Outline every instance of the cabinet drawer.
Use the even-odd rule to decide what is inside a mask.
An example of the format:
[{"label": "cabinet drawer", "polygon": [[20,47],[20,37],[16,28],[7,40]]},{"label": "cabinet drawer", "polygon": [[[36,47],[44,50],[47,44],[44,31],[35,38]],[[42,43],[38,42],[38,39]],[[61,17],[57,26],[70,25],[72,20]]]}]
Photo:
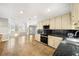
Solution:
[{"label": "cabinet drawer", "polygon": [[61,37],[49,36],[48,37],[48,45],[53,47],[56,48],[58,47],[62,40],[62,38]]}]

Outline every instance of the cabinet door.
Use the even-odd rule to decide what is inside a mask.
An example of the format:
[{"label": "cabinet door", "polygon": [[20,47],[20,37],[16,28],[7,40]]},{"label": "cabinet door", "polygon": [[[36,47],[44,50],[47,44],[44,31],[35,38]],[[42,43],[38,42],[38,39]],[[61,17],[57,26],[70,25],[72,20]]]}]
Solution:
[{"label": "cabinet door", "polygon": [[55,29],[61,29],[61,16],[57,16],[55,19]]},{"label": "cabinet door", "polygon": [[50,20],[50,29],[61,29],[61,16],[58,16],[53,18]]},{"label": "cabinet door", "polygon": [[46,20],[43,20],[42,23],[43,26],[46,25]]},{"label": "cabinet door", "polygon": [[46,25],[49,25],[49,19],[46,20]]},{"label": "cabinet door", "polygon": [[54,18],[50,19],[49,25],[50,23],[50,29],[55,29],[55,18]]},{"label": "cabinet door", "polygon": [[48,37],[48,45],[52,47],[57,48],[61,42],[62,40],[62,38],[61,37],[49,36]]},{"label": "cabinet door", "polygon": [[36,35],[35,36],[35,40],[39,41],[40,43],[40,34]]},{"label": "cabinet door", "polygon": [[62,29],[71,29],[71,22],[70,13],[68,14],[66,14],[62,16]]},{"label": "cabinet door", "polygon": [[[75,3],[77,4],[72,4],[72,17],[73,15],[72,19],[75,20],[78,20],[79,19],[78,15],[79,17],[79,3]],[[73,18],[74,18],[75,19],[73,19]]]},{"label": "cabinet door", "polygon": [[75,3],[77,4],[72,4],[71,16],[72,22],[72,27],[75,28],[76,26],[74,24],[79,22],[79,3]]},{"label": "cabinet door", "polygon": [[54,38],[50,36],[48,36],[48,45],[54,48],[55,48],[54,45]]},{"label": "cabinet door", "polygon": [[43,27],[45,25],[49,25],[49,19],[46,19],[42,21]]}]

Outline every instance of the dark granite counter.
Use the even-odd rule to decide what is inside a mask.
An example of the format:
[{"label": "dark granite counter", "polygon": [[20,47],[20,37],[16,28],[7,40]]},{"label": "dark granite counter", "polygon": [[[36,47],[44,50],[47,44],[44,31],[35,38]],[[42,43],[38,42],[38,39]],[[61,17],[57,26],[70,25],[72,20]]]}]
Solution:
[{"label": "dark granite counter", "polygon": [[[75,32],[79,30],[72,30],[60,29],[47,29],[45,30],[40,30],[39,29],[38,34],[48,35],[53,36],[64,37],[62,38],[68,37],[68,33],[73,33],[71,34],[75,35]],[[79,33],[78,31],[78,36],[76,37],[79,37]]]},{"label": "dark granite counter", "polygon": [[79,46],[73,45],[75,44],[67,43],[61,43],[57,49],[54,54],[54,56],[79,56]]}]

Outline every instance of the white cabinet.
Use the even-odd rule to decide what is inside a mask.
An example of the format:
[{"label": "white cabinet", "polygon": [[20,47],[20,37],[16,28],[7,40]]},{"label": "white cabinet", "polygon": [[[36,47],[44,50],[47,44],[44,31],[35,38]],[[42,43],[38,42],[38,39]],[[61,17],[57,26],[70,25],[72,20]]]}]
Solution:
[{"label": "white cabinet", "polygon": [[57,16],[56,18],[55,16],[55,29],[61,29],[61,24],[62,26],[61,20],[61,16]]},{"label": "white cabinet", "polygon": [[42,26],[46,25],[46,24],[45,20],[42,20],[42,22],[41,20]]},{"label": "white cabinet", "polygon": [[72,28],[71,24],[72,26],[71,21],[71,20],[70,16],[71,18],[70,14],[71,13],[67,14],[66,14],[62,16],[62,23],[61,21],[62,24],[61,25],[62,29],[71,29]]},{"label": "white cabinet", "polygon": [[44,25],[49,25],[49,21],[51,20],[48,19],[46,20],[45,21],[46,24]]},{"label": "white cabinet", "polygon": [[50,25],[50,29],[55,29],[55,18],[50,19],[50,23],[49,21]]},{"label": "white cabinet", "polygon": [[52,36],[48,36],[48,45],[52,47],[57,48],[61,42],[63,38],[59,37]]},{"label": "white cabinet", "polygon": [[79,3],[74,3],[76,4],[72,4],[71,16],[72,22],[72,27],[76,29],[78,27],[79,29]]},{"label": "white cabinet", "polygon": [[37,24],[39,24],[39,29],[43,29],[43,26],[46,25],[50,25],[50,29],[72,29],[72,24],[71,15],[72,14],[68,13],[61,16],[58,16],[50,18],[50,20],[48,19],[41,21]]},{"label": "white cabinet", "polygon": [[45,25],[49,25],[49,19],[46,19],[42,21],[42,25],[44,26]]},{"label": "white cabinet", "polygon": [[57,16],[50,19],[50,29],[71,29],[72,25],[71,27],[72,23],[71,25],[71,18],[70,13],[66,13],[68,14],[65,14],[61,16]]},{"label": "white cabinet", "polygon": [[35,35],[35,40],[39,41],[40,43],[40,34],[36,34],[38,35]]},{"label": "white cabinet", "polygon": [[37,29],[43,29],[44,24],[45,25],[49,25],[49,19],[44,19],[46,20],[43,20],[37,23]]}]

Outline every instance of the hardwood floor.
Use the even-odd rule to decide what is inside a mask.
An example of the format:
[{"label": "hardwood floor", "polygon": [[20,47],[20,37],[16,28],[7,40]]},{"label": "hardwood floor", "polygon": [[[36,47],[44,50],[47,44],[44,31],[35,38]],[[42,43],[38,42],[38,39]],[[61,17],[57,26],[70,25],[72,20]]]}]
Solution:
[{"label": "hardwood floor", "polygon": [[11,39],[5,42],[0,42],[0,55],[3,56],[49,56],[53,55],[53,54],[55,50],[55,49],[40,43],[34,40],[31,40],[19,38],[20,39],[16,38],[11,38]]}]

